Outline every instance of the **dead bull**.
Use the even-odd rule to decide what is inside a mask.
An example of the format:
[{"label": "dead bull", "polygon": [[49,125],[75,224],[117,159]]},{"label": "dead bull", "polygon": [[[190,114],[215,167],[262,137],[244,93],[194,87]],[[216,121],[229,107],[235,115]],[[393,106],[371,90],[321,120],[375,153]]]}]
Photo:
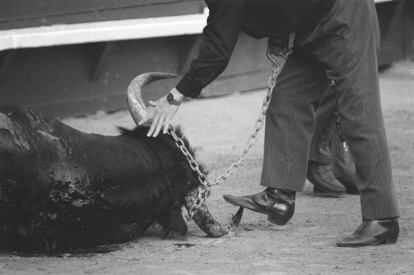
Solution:
[{"label": "dead bull", "polygon": [[[181,213],[182,205],[189,209],[197,197],[197,188],[200,184],[197,175],[190,167],[185,157],[176,146],[173,139],[167,135],[151,138],[146,137],[147,127],[138,127],[132,130],[121,129],[121,136],[106,136],[82,133],[56,120],[46,118],[31,111],[13,106],[1,106],[0,111],[0,245],[2,249],[26,249],[45,250],[51,252],[68,250],[75,248],[107,243],[127,241],[142,234],[154,223],[160,223],[164,229],[164,234],[174,231],[185,235],[188,229]],[[137,78],[130,88],[129,100],[132,114],[136,122],[147,110],[140,97],[141,88],[153,80],[172,76],[164,74],[147,74]],[[195,213],[193,219],[209,237],[222,237],[227,231],[212,216],[204,203]]]}]

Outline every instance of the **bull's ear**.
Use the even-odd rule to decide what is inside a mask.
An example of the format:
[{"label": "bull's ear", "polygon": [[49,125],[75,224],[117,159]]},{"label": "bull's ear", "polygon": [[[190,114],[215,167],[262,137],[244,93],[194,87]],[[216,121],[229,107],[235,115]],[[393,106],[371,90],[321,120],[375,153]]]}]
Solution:
[{"label": "bull's ear", "polygon": [[167,237],[168,235],[171,231],[176,232],[184,236],[187,234],[187,225],[182,215],[181,210],[181,209],[177,210],[174,210],[170,211],[167,215],[160,220],[161,225],[164,227],[164,231],[163,238]]}]

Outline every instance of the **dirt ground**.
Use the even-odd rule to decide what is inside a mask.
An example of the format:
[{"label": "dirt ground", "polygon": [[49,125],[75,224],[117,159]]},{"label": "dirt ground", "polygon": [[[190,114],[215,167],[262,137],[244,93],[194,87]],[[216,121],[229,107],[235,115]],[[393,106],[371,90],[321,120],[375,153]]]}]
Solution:
[{"label": "dirt ground", "polygon": [[[185,237],[173,236],[161,241],[159,228],[152,228],[144,237],[118,246],[109,253],[81,255],[66,254],[55,257],[0,254],[0,274],[381,274],[414,274],[414,63],[401,62],[381,73],[382,101],[393,164],[393,176],[402,214],[400,221],[401,228],[400,239],[396,245],[352,249],[335,247],[335,241],[342,236],[353,231],[361,222],[358,196],[350,195],[339,199],[313,197],[309,182],[305,186],[304,192],[298,194],[296,211],[292,220],[285,227],[278,227],[267,223],[266,216],[246,211],[239,227],[229,235],[218,239],[206,238],[193,222],[189,222],[189,234]],[[230,163],[237,158],[243,147],[259,111],[264,93],[259,91],[219,98],[194,101],[184,104],[174,120],[181,124],[193,147],[197,149],[199,159],[209,169],[211,178],[221,174]],[[222,198],[224,193],[245,194],[261,191],[259,184],[263,147],[263,132],[244,164],[225,185],[214,187],[207,204],[218,220],[224,222],[238,209],[225,203]],[[93,116],[63,119],[65,123],[84,131],[111,135],[117,133],[116,126],[132,127],[133,123],[126,110],[110,114],[99,113]]]}]

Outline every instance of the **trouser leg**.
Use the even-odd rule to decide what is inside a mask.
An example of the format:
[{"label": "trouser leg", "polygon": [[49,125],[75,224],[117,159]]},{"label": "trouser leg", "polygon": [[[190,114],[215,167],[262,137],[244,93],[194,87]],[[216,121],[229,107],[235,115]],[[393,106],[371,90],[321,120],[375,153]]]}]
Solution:
[{"label": "trouser leg", "polygon": [[388,149],[380,99],[376,57],[379,35],[377,17],[373,1],[363,0],[339,0],[331,15],[333,19],[325,22],[320,33],[313,38],[308,38],[308,50],[324,64],[329,78],[336,80],[335,93],[341,118],[342,133],[348,144],[355,161],[359,189],[361,196],[361,207],[363,219],[378,219],[399,216],[398,208],[392,179],[390,158]]},{"label": "trouser leg", "polygon": [[[392,183],[392,175],[390,157],[388,149],[386,136],[378,90],[373,90],[367,90],[353,94],[353,91],[349,91],[341,98],[339,108],[342,119],[341,127],[345,138],[348,144],[355,161],[357,177],[357,185],[361,195],[361,206],[363,219],[378,219],[386,217],[399,216],[395,195],[394,187]],[[369,78],[375,79],[376,70],[371,70]],[[351,84],[344,82],[339,89],[345,89]]]},{"label": "trouser leg", "polygon": [[261,185],[281,189],[296,191],[300,191],[305,183],[310,144],[313,134],[315,126],[315,109],[328,85],[327,78],[319,63],[309,56],[298,53],[293,53],[289,57],[278,79],[266,117],[265,137],[263,166],[261,178]]},{"label": "trouser leg", "polygon": [[[308,171],[308,180],[310,173],[316,177],[318,174],[320,179],[326,178],[331,183],[339,186],[344,185],[348,193],[354,194],[358,192],[356,188],[356,181],[354,160],[347,147],[344,148],[343,135],[339,132],[341,123],[338,119],[337,111],[338,105],[337,100],[333,89],[329,89],[317,109],[316,114],[316,126],[313,138],[310,147]],[[314,167],[332,167],[332,169],[324,170],[321,172]]]},{"label": "trouser leg", "polygon": [[342,130],[344,137],[347,141],[355,161],[356,169],[358,180],[357,184],[361,195],[361,203],[362,217],[365,219],[378,219],[399,216],[392,177],[391,164],[382,112],[380,99],[376,57],[376,47],[375,34],[378,32],[372,32],[368,38],[366,51],[364,52],[356,69],[350,76],[340,80],[337,89],[340,115],[342,116],[341,123]]},{"label": "trouser leg", "polygon": [[326,93],[321,102],[317,108],[316,115],[316,126],[312,140],[310,148],[309,157],[309,161],[312,161],[321,165],[330,165],[332,162],[332,148],[332,141],[335,130],[335,122],[336,118],[335,114],[337,106],[336,102],[336,98],[331,89],[329,89]]}]

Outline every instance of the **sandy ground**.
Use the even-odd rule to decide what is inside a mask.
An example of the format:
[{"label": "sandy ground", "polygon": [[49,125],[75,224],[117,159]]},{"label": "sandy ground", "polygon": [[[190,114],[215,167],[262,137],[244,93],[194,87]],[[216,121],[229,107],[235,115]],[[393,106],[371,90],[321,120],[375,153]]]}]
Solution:
[{"label": "sandy ground", "polygon": [[[207,239],[193,222],[189,223],[189,234],[185,237],[174,236],[161,241],[159,229],[153,227],[144,237],[119,246],[111,253],[88,255],[61,255],[54,257],[0,254],[0,274],[380,274],[414,274],[414,97],[414,63],[401,62],[381,73],[382,100],[393,164],[394,181],[402,212],[400,240],[396,245],[352,249],[335,247],[335,241],[342,236],[353,231],[360,223],[359,197],[350,195],[339,199],[313,197],[309,182],[305,186],[304,191],[298,195],[295,217],[284,227],[278,227],[268,224],[265,216],[246,211],[240,226],[228,236],[218,239]],[[247,137],[258,114],[264,92],[256,92],[190,102],[183,105],[175,120],[181,124],[192,145],[197,149],[199,159],[210,171],[211,177],[221,174],[243,149]],[[224,193],[243,194],[262,191],[258,185],[261,167],[263,147],[263,132],[257,144],[242,167],[225,185],[215,187],[207,203],[218,220],[225,222],[236,209],[223,201],[221,197]],[[99,113],[88,117],[63,119],[65,123],[84,131],[113,135],[117,133],[116,126],[132,127],[133,123],[126,111],[110,114]]]}]

